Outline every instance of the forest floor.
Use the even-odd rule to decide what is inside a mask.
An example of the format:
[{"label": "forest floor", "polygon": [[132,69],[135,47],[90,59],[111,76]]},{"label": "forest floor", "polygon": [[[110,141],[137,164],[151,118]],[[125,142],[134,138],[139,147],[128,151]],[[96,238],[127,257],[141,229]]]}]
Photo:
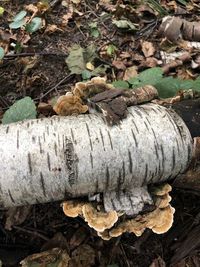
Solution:
[{"label": "forest floor", "polygon": [[[167,82],[173,88],[173,92],[183,89],[180,85],[180,80],[192,82],[198,79],[200,63],[199,51],[200,43],[200,24],[198,23],[200,11],[199,1],[179,0],[118,1],[104,0],[97,1],[83,0],[44,1],[2,0],[0,4],[0,59],[0,120],[4,115],[5,111],[18,100],[27,96],[31,97],[37,107],[37,117],[51,116],[55,114],[52,108],[52,103],[59,96],[64,94],[71,89],[76,82],[89,79],[94,76],[105,76],[109,82],[118,81],[117,86],[124,87],[135,86],[135,82],[144,82],[137,80],[138,74],[149,68],[162,68],[164,77],[172,77]],[[69,266],[84,267],[97,266],[108,267],[173,267],[200,266],[200,199],[197,193],[173,187],[172,195],[172,206],[176,209],[174,225],[166,234],[157,235],[148,230],[139,238],[130,233],[108,241],[104,241],[80,218],[71,219],[65,216],[59,203],[38,204],[28,207],[11,209],[0,212],[0,259],[4,266],[20,266],[19,262],[27,256],[54,248],[66,249],[72,259]],[[54,256],[50,253],[44,257],[43,262],[25,266],[59,266],[47,263]],[[170,22],[173,26],[168,30],[160,27],[163,17],[170,15]],[[166,81],[161,85],[166,89]],[[34,25],[30,22],[36,17]],[[132,82],[128,83],[131,78]]]}]

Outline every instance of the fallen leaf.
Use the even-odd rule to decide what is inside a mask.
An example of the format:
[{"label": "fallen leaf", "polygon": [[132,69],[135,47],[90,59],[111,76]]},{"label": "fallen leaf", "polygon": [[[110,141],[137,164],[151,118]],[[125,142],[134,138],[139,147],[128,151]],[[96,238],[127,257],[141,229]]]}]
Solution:
[{"label": "fallen leaf", "polygon": [[145,57],[147,58],[153,56],[155,52],[155,49],[152,43],[147,41],[143,41],[145,42],[142,42],[142,51]]},{"label": "fallen leaf", "polygon": [[36,117],[36,107],[33,101],[30,97],[26,97],[22,99],[17,101],[4,113],[2,121],[2,124],[6,124],[14,122],[21,121],[27,119],[35,119]]},{"label": "fallen leaf", "polygon": [[94,265],[95,261],[95,253],[94,249],[90,246],[86,244],[84,244],[80,246],[72,252],[71,259],[69,263],[69,267],[91,267]]},{"label": "fallen leaf", "polygon": [[12,226],[16,225],[20,225],[21,224],[25,221],[27,217],[30,213],[32,207],[30,206],[24,206],[20,207],[15,207],[9,208],[7,212],[6,211],[6,216],[5,229],[10,230],[12,230]]},{"label": "fallen leaf", "polygon": [[59,248],[54,248],[54,249],[46,251],[39,253],[34,254],[27,257],[23,260],[20,262],[21,266],[22,267],[31,267],[35,266],[40,267],[48,267],[52,266],[57,267],[68,267],[70,258],[66,250],[63,250]]},{"label": "fallen leaf", "polygon": [[122,60],[113,60],[112,62],[112,66],[113,66],[119,70],[125,70],[126,68],[126,67]]},{"label": "fallen leaf", "polygon": [[137,68],[136,66],[132,66],[128,68],[125,70],[125,72],[123,78],[123,80],[127,81],[131,78],[136,77],[138,75]]}]

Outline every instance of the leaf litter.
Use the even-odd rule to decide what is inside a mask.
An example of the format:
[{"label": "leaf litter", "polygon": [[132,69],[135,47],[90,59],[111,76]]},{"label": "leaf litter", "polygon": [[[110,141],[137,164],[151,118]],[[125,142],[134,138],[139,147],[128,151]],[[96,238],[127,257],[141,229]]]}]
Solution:
[{"label": "leaf litter", "polygon": [[[71,91],[77,82],[88,82],[92,77],[99,76],[104,77],[117,88],[129,90],[148,85],[155,86],[161,98],[191,97],[194,93],[198,95],[200,85],[199,70],[200,66],[199,55],[199,8],[198,1],[156,1],[152,0],[144,1],[113,1],[109,0],[91,1],[81,1],[77,0],[65,1],[54,1],[34,1],[27,5],[23,5],[23,0],[19,4],[3,1],[0,7],[1,24],[0,33],[0,72],[1,92],[0,97],[1,119],[2,123],[9,123],[31,118],[51,116],[55,114],[53,107],[59,97]],[[146,233],[140,239],[126,234],[119,240],[106,242],[101,240],[78,219],[75,224],[70,218],[64,218],[58,203],[36,205],[27,210],[2,212],[2,226],[0,256],[5,266],[16,266],[22,261],[22,266],[51,266],[51,259],[59,266],[111,266],[138,266],[143,267],[156,266],[198,266],[198,241],[193,234],[199,231],[195,228],[189,228],[198,214],[199,199],[192,194],[175,192],[174,204],[178,209],[175,226],[164,237]],[[14,265],[11,259],[12,251],[11,246],[21,251],[26,251],[27,255],[23,262],[24,255],[19,259],[20,252],[14,255]],[[61,233],[63,238],[58,238],[52,246],[47,246],[56,233]],[[185,236],[182,230],[185,226],[191,234],[192,241]],[[187,242],[193,242],[194,251],[186,246]],[[183,254],[184,259],[177,256]],[[63,242],[68,245],[63,248]],[[175,245],[179,245],[179,251]]]}]

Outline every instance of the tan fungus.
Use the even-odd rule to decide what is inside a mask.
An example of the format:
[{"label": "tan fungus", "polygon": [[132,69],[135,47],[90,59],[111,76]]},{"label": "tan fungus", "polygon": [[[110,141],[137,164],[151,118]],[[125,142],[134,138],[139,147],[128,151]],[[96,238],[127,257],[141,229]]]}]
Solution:
[{"label": "tan fungus", "polygon": [[84,83],[85,82],[80,82],[76,83],[74,89],[72,90],[73,94],[81,98],[88,98],[93,96],[97,94],[105,91],[110,89],[114,89],[114,88],[111,84],[107,84],[106,81],[106,79],[102,77],[95,77],[91,79],[91,80]]},{"label": "tan fungus", "polygon": [[82,211],[83,205],[86,203],[75,200],[68,200],[70,201],[66,201],[62,203],[62,206],[64,214],[69,217],[73,217],[73,218],[78,216],[82,214]]},{"label": "tan fungus", "polygon": [[112,211],[108,212],[98,211],[93,205],[89,203],[84,205],[82,210],[83,216],[86,222],[88,222],[88,225],[92,228],[99,232],[103,232],[105,229],[109,229],[110,228],[117,222],[118,218],[117,212],[116,211]]},{"label": "tan fungus", "polygon": [[55,112],[59,115],[64,116],[72,115],[76,115],[87,112],[88,111],[88,107],[87,105],[83,105],[82,100],[81,101],[80,97],[76,96],[69,92],[67,94],[59,97],[56,104],[55,104],[53,108]]}]

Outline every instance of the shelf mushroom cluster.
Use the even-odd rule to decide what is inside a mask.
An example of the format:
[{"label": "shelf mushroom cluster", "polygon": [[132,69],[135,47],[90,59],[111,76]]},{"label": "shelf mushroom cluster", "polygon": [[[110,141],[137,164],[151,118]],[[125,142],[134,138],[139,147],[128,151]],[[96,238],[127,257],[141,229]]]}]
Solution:
[{"label": "shelf mushroom cluster", "polygon": [[[170,204],[171,198],[168,193],[171,191],[171,186],[168,184],[152,188],[152,196],[154,200],[155,209],[153,211],[146,213],[137,215],[135,218],[126,218],[126,216],[123,212],[118,212],[114,211],[106,212],[103,210],[103,206],[97,205],[93,203],[89,202],[83,202],[76,200],[65,201],[63,204],[63,210],[66,216],[73,217],[81,216],[88,224],[92,228],[96,230],[98,235],[104,240],[108,240],[113,237],[117,237],[126,232],[134,233],[137,236],[141,236],[142,234],[147,228],[152,229],[153,233],[162,234],[166,232],[171,228],[173,221],[173,217],[175,210]],[[119,217],[123,216],[123,220]]]}]

